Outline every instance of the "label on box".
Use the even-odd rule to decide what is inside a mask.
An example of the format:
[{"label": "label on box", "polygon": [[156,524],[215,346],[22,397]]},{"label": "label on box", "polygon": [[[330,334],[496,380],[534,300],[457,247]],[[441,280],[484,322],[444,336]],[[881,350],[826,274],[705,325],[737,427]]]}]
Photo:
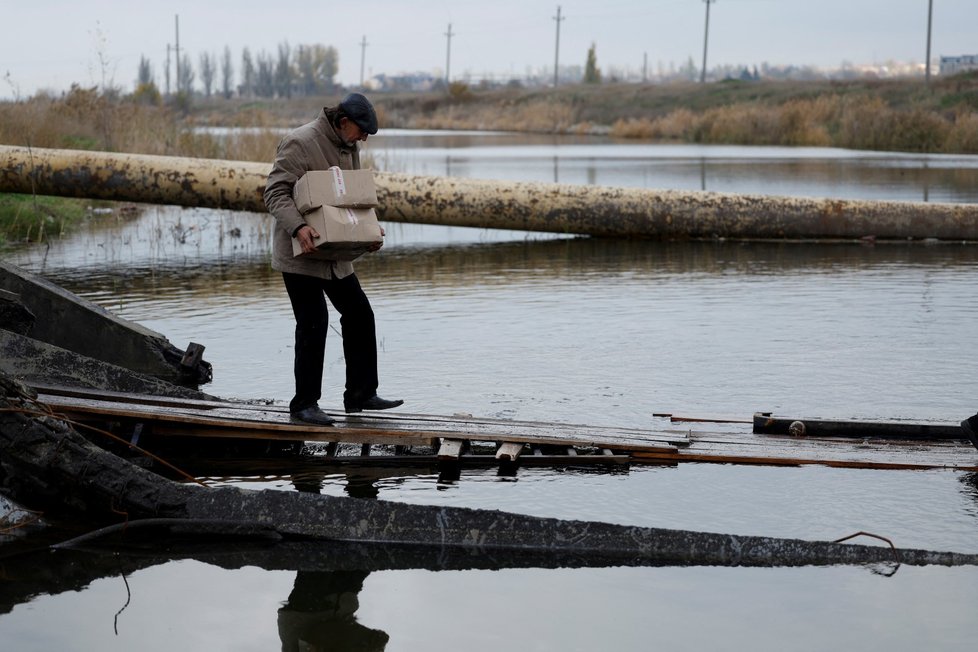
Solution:
[{"label": "label on box", "polygon": [[336,196],[342,198],[346,193],[346,185],[345,185],[343,172],[338,166],[333,166],[327,170],[332,173],[334,188]]}]

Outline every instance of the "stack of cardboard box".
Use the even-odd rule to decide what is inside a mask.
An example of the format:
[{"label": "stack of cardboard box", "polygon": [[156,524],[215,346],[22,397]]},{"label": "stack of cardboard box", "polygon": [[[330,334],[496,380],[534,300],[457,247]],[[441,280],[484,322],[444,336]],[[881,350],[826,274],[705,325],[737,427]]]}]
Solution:
[{"label": "stack of cardboard box", "polygon": [[374,209],[378,205],[372,170],[342,170],[336,166],[327,170],[307,172],[295,185],[293,196],[299,210],[308,224],[319,233],[319,238],[315,239],[316,252],[303,253],[298,240],[293,237],[292,242],[294,255],[330,260],[354,260],[384,240]]}]

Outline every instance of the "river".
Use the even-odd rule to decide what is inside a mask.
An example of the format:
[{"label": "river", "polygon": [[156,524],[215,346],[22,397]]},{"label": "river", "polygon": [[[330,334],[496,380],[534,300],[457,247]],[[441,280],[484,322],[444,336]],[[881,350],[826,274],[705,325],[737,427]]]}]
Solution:
[{"label": "river", "polygon": [[[978,376],[974,372],[978,248],[959,244],[800,245],[721,242],[675,243],[606,241],[541,234],[388,224],[385,248],[357,265],[377,315],[382,395],[405,398],[410,411],[650,427],[654,412],[740,416],[763,410],[783,415],[955,422],[978,410]],[[493,650],[505,645],[541,650],[748,649],[971,650],[977,633],[978,568],[759,568],[702,567],[521,569],[432,571],[415,569],[306,571],[266,564],[202,561],[174,555],[77,574],[85,556],[47,561],[35,592],[0,604],[0,636],[11,649],[312,649],[296,642],[331,641],[338,649]],[[833,540],[862,530],[886,536],[900,546],[978,552],[978,475],[970,473],[685,464],[608,473],[577,469],[521,469],[514,479],[483,470],[464,470],[458,482],[444,482],[431,470],[330,469],[318,479],[322,492],[428,504],[482,507],[537,515],[754,535]],[[227,397],[287,401],[291,394],[292,317],[280,278],[268,268],[269,222],[263,215],[149,206],[136,218],[110,215],[49,246],[23,248],[5,257],[167,337],[179,346],[200,341],[216,371],[208,392]],[[802,196],[960,202],[978,202],[978,157],[897,155],[834,150],[626,144],[603,138],[395,131],[369,140],[369,158],[379,168],[423,174]],[[340,404],[343,362],[335,332],[328,345],[323,406]],[[253,488],[294,489],[291,475],[242,472],[209,479]]]}]

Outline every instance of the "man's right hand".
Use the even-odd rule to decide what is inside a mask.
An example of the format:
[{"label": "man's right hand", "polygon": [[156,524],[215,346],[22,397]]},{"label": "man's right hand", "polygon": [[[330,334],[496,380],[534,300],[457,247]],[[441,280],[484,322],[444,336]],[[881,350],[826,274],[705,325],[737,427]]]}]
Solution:
[{"label": "man's right hand", "polygon": [[301,247],[303,253],[313,253],[316,249],[314,242],[315,239],[319,238],[318,232],[310,226],[304,224],[298,231],[296,235]]}]

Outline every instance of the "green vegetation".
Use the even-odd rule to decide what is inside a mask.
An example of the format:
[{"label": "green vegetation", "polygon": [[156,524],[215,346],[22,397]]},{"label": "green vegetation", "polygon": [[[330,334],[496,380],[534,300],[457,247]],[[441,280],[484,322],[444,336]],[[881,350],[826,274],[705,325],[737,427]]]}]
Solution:
[{"label": "green vegetation", "polygon": [[587,53],[584,77],[584,83],[594,84],[601,83],[601,73],[597,66],[595,48],[597,47],[592,43]]},{"label": "green vegetation", "polygon": [[0,249],[16,242],[41,241],[52,234],[63,233],[67,225],[76,223],[89,215],[92,201],[86,200],[13,194],[0,194]]}]

